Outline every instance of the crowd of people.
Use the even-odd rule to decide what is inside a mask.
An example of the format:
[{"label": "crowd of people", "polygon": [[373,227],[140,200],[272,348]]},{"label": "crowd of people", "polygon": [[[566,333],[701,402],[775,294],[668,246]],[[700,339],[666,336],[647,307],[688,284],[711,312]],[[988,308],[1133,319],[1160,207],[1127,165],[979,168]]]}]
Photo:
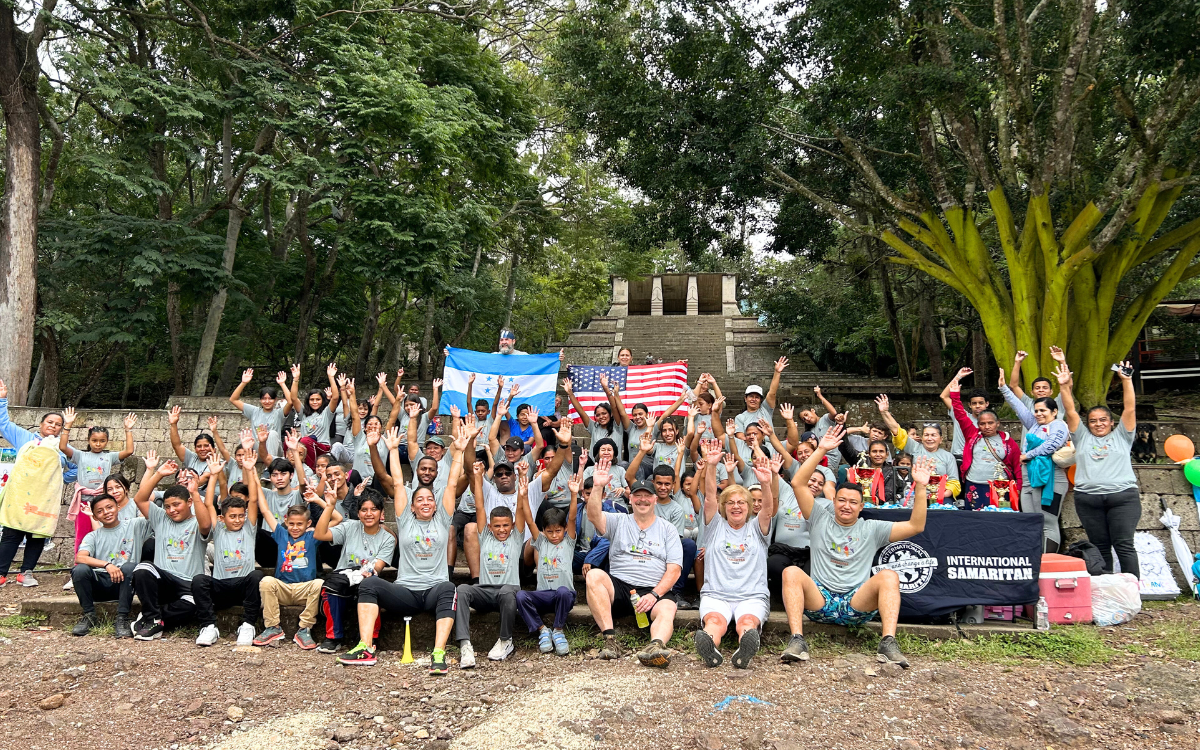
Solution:
[{"label": "crowd of people", "polygon": [[[114,637],[153,641],[171,626],[198,624],[200,647],[218,643],[217,610],[243,607],[235,642],[263,646],[283,641],[280,606],[302,606],[293,642],[351,665],[374,665],[381,620],[429,613],[436,621],[430,671],[447,672],[447,649],[457,645],[460,668],[475,666],[471,613],[499,612],[499,636],[486,658],[501,662],[513,653],[518,618],[544,653],[569,654],[564,628],[578,596],[575,578],[604,640],[601,659],[622,657],[613,618],[632,615],[649,636],[636,656],[645,666],[666,667],[677,610],[698,608],[702,627],[693,633],[696,650],[709,668],[723,663],[722,640],[737,641],[730,660],[739,669],[752,663],[773,598],[783,601],[791,634],[783,661],[808,660],[803,620],[852,626],[878,618],[883,625],[878,660],[908,666],[895,638],[902,596],[896,571],[872,568],[875,555],[885,545],[922,533],[930,510],[1040,512],[1046,552],[1060,545],[1058,516],[1067,487],[1064,465],[1075,464],[1075,504],[1084,527],[1111,570],[1114,549],[1123,571],[1139,572],[1132,539],[1141,504],[1129,456],[1135,428],[1134,392],[1127,363],[1117,366],[1125,404],[1119,420],[1106,406],[1078,409],[1063,352],[1052,348],[1056,379],[1038,378],[1027,395],[1018,386],[1024,351],[998,383],[1000,395],[1021,420],[1019,437],[1003,431],[986,390],[961,391],[969,369],[960,370],[941,393],[954,425],[949,441],[936,421],[901,427],[883,394],[876,400],[880,419],[856,427],[815,387],[815,408],[776,403],[787,358],[777,360],[769,387],[747,386],[744,411],[728,417],[719,382],[706,372],[659,416],[640,403],[628,407],[603,378],[606,400],[586,414],[567,378],[551,415],[521,403],[518,386],[487,400],[467,398],[472,411],[439,415],[441,381],[434,380],[430,399],[380,372],[375,395],[360,399],[354,382],[330,364],[320,385],[302,390],[299,365],[259,390],[257,405],[242,398],[255,373],[248,369],[230,399],[250,423],[228,445],[211,417],[207,429],[183,439],[179,406],[168,412],[173,458],[145,452],[145,472],[136,487],[120,473],[120,461],[134,453],[133,414],[124,420],[124,445],[113,451],[107,427],[90,426],[84,446],[69,443],[75,411],[47,413],[34,433],[9,421],[5,386],[0,381],[0,433],[18,452],[0,507],[0,587],[6,584],[21,543],[25,553],[14,583],[35,586],[34,571],[65,483],[76,483],[69,511],[76,533],[72,587],[84,612],[72,632],[82,637],[97,628],[96,601],[117,601]],[[860,517],[865,507],[912,509],[900,523]],[[590,440],[576,441],[566,403],[573,404]],[[512,332],[504,331],[498,353],[519,355]],[[470,580],[457,586],[451,580],[462,553]],[[376,414],[383,398],[392,405],[385,419]],[[617,363],[632,364],[632,351],[623,349]],[[698,602],[684,594],[693,577]],[[142,614],[130,620],[135,592]],[[353,611],[358,634],[347,633]]]}]

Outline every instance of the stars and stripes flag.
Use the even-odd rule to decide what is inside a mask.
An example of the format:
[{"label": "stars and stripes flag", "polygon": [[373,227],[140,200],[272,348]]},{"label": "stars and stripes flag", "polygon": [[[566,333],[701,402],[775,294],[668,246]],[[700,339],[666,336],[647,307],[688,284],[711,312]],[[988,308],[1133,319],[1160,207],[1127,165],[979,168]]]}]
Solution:
[{"label": "stars and stripes flag", "polygon": [[[651,416],[656,417],[665,412],[681,395],[687,387],[687,363],[682,361],[662,364],[625,366],[596,366],[570,365],[568,369],[575,396],[590,417],[597,404],[608,402],[600,383],[600,376],[608,375],[610,389],[619,389],[624,407],[627,413],[638,403],[644,403],[649,409]],[[574,422],[582,422],[573,405],[568,414]]]}]

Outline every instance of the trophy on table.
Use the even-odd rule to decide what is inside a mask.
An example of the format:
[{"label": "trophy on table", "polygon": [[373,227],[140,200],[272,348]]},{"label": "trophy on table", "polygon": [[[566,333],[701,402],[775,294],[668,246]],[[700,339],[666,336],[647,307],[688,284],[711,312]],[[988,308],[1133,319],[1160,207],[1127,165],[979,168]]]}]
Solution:
[{"label": "trophy on table", "polygon": [[996,462],[992,478],[988,480],[989,490],[989,501],[992,506],[1015,511],[1019,510],[1019,501],[1013,495],[1016,488],[1014,482],[1009,479],[1004,463]]},{"label": "trophy on table", "polygon": [[865,502],[872,502],[873,494],[872,496],[871,488],[874,477],[879,470],[871,467],[866,452],[860,452],[859,457],[854,469],[854,476],[851,480],[860,484]]}]

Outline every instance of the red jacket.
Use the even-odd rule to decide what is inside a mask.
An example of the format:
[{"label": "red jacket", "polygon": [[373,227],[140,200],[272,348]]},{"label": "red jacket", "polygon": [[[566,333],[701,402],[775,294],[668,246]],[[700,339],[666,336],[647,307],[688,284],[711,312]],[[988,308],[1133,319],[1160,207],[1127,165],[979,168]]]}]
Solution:
[{"label": "red jacket", "polygon": [[[960,474],[965,487],[967,473],[973,461],[973,448],[981,437],[979,429],[971,420],[962,404],[960,392],[951,391],[950,395],[956,420],[964,435],[965,441]],[[1014,483],[1015,497],[1019,497],[1021,488],[1020,448],[1007,432],[1001,431],[996,434],[1001,436],[1006,450],[1003,462],[1008,469],[1010,478]]]}]

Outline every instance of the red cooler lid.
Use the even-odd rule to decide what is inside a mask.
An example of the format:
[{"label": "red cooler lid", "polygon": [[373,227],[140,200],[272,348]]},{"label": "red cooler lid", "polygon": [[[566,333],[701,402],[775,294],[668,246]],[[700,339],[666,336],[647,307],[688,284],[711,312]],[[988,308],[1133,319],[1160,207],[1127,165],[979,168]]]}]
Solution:
[{"label": "red cooler lid", "polygon": [[1083,559],[1059,554],[1048,553],[1042,556],[1040,572],[1043,574],[1056,573],[1076,572],[1087,575],[1086,563]]}]

